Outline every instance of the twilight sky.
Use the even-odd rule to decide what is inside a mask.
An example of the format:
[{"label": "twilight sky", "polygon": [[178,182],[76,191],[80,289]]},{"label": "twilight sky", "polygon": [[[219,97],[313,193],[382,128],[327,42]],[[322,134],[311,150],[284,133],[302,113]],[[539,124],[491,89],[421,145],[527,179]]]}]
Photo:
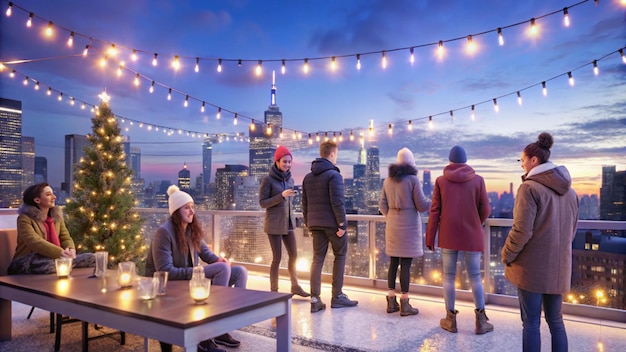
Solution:
[{"label": "twilight sky", "polygon": [[[23,135],[35,137],[37,155],[48,157],[49,182],[57,187],[63,178],[63,135],[91,133],[91,113],[80,104],[98,105],[100,92],[106,87],[114,114],[125,118],[121,125],[133,145],[142,149],[142,177],[148,181],[166,179],[173,180],[186,161],[194,179],[201,171],[201,139],[187,134],[245,134],[252,119],[261,122],[270,102],[272,70],[276,70],[277,102],[283,115],[285,143],[293,148],[295,181],[299,184],[318,152],[316,143],[306,144],[307,133],[343,133],[338,164],[345,177],[351,177],[360,144],[358,136],[364,134],[365,146],[379,146],[383,178],[398,149],[407,146],[414,152],[418,170],[430,169],[434,180],[447,163],[448,150],[457,143],[467,150],[469,164],[486,179],[488,190],[500,192],[519,186],[522,170],[517,160],[522,149],[543,131],[551,132],[555,139],[551,161],[568,166],[578,194],[599,193],[602,165],[616,165],[618,170],[626,170],[626,65],[617,51],[626,45],[626,0],[579,1],[575,0],[463,1],[364,0],[360,1],[198,1],[132,0],[56,1],[16,0],[7,18],[8,1],[0,0],[0,60],[6,68],[0,73],[0,96],[23,102]],[[248,164],[248,143],[231,138],[213,147],[213,169],[228,164]],[[113,43],[118,50],[116,57],[108,53],[105,68],[99,63]],[[292,143],[291,132],[303,132],[304,142]],[[535,18],[538,35],[529,36],[531,18]],[[468,34],[477,48],[471,55],[467,53]],[[443,41],[444,58],[436,56],[437,42]],[[170,62],[178,55],[181,68],[174,71]],[[499,46],[497,30],[501,27],[505,45]],[[258,60],[262,60],[262,75],[254,73]],[[34,14],[31,28],[25,27],[30,12]],[[53,36],[43,34],[51,20]],[[564,26],[564,7],[572,24]],[[303,73],[304,58],[308,58],[309,73]],[[286,59],[286,74],[281,74],[281,60]],[[72,31],[74,35],[73,47],[66,45]],[[596,76],[592,70],[595,59],[600,73]],[[334,71],[329,67],[335,55],[337,67]],[[162,132],[164,126],[175,133],[170,136]],[[216,119],[217,107],[222,107],[221,119]],[[137,62],[130,59],[134,49],[138,54]],[[351,130],[357,138],[352,143],[348,139]],[[414,63],[409,62],[411,46],[415,57]],[[155,53],[159,61],[156,67],[151,64]],[[222,59],[222,72],[217,72],[218,60]],[[86,45],[91,46],[87,55],[81,56]],[[572,74],[574,85],[568,83],[568,71]],[[357,71],[357,53],[361,60],[361,69]],[[471,105],[475,105],[475,119],[471,118]],[[382,68],[383,50],[388,63]],[[153,80],[155,84],[154,93],[148,92]],[[541,93],[544,80],[548,95]],[[517,92],[522,96],[522,105],[518,105]],[[121,77],[116,73],[124,61]],[[200,71],[194,71],[197,57]],[[204,100],[206,112],[199,110]],[[494,97],[500,111],[494,110]]]}]

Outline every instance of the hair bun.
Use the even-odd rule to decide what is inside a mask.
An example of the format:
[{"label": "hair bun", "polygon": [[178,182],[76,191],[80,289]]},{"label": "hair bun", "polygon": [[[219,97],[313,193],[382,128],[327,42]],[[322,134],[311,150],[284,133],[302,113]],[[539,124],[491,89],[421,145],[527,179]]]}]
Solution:
[{"label": "hair bun", "polygon": [[538,139],[536,143],[543,148],[550,150],[553,144],[553,138],[550,134],[546,132],[542,132],[538,137]]}]

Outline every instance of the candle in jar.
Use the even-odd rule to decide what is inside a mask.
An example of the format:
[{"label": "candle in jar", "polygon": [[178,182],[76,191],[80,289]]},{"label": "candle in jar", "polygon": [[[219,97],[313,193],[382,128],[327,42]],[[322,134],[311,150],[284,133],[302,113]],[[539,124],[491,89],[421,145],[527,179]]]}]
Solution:
[{"label": "candle in jar", "polygon": [[131,279],[130,274],[126,273],[122,273],[119,277],[119,282],[120,286],[130,286],[130,283]]},{"label": "candle in jar", "polygon": [[193,287],[191,291],[191,297],[196,301],[202,301],[209,297],[207,296],[209,295],[208,290],[204,287]]},{"label": "candle in jar", "polygon": [[57,271],[57,275],[62,277],[64,276],[68,276],[69,274],[69,268],[68,264],[64,263],[60,263],[58,266]]}]

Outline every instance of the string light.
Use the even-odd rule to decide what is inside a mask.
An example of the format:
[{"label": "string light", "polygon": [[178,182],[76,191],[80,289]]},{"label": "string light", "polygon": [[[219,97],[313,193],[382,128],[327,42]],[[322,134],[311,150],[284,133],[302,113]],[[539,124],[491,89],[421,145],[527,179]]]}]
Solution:
[{"label": "string light", "polygon": [[173,89],[169,88],[167,98],[168,101],[171,101],[172,96],[171,92],[172,94],[172,90]]},{"label": "string light", "polygon": [[382,53],[381,65],[383,69],[385,69],[387,68],[387,64],[386,51],[383,50]]},{"label": "string light", "polygon": [[38,91],[40,88],[40,84],[37,80],[34,88],[34,89]]},{"label": "string light", "polygon": [[593,63],[593,71],[595,76],[598,76],[599,72],[599,69],[597,64],[597,60],[594,60]]},{"label": "string light", "polygon": [[316,142],[319,142],[320,140],[320,138],[319,133],[316,133]]},{"label": "string light", "polygon": [[149,89],[149,92],[152,93],[154,92],[155,82],[156,81],[152,81],[151,85]]},{"label": "string light", "polygon": [[235,113],[233,121],[233,125],[237,125],[238,121],[238,115],[239,114]]},{"label": "string light", "polygon": [[390,122],[388,125],[388,134],[391,135],[393,134],[393,130],[392,125]]},{"label": "string light", "polygon": [[471,120],[474,121],[475,121],[476,116],[475,113],[475,105],[471,105]]},{"label": "string light", "polygon": [[68,37],[67,45],[68,47],[72,47],[73,45],[74,39],[74,35],[75,35],[73,31],[70,34],[69,39]]},{"label": "string light", "polygon": [[453,110],[450,110],[449,113],[451,121],[452,122],[454,121],[454,117]]},{"label": "string light", "polygon": [[108,55],[112,57],[115,57],[117,55],[118,51],[115,45],[116,44],[111,44],[111,45],[107,51]]},{"label": "string light", "polygon": [[356,59],[357,57],[357,64],[356,66],[357,70],[361,70],[361,65],[360,54],[357,54]]},{"label": "string light", "polygon": [[140,77],[138,73],[137,73],[134,80],[134,84],[137,88],[140,84],[140,80],[139,77]]},{"label": "string light", "polygon": [[251,123],[249,127],[250,131],[255,131],[256,127],[255,126],[255,120],[253,119],[252,118]]},{"label": "string light", "polygon": [[571,71],[567,73],[568,77],[568,81],[569,85],[573,87],[575,83],[574,80],[573,76],[571,72]]},{"label": "string light", "polygon": [[51,87],[49,87],[46,94],[49,96],[52,94],[52,90]]},{"label": "string light", "polygon": [[538,34],[538,30],[536,24],[535,18],[532,18],[530,21],[530,35],[533,37],[537,35]]},{"label": "string light", "polygon": [[220,73],[222,72],[222,59],[218,59],[217,72]]},{"label": "string light", "polygon": [[496,113],[499,112],[499,107],[497,103],[497,99],[495,97],[493,100],[494,108],[494,110]]},{"label": "string light", "polygon": [[62,101],[63,99],[63,93],[59,93],[58,97],[58,101]]},{"label": "string light", "polygon": [[284,75],[286,72],[286,64],[285,59],[282,59],[281,72]]},{"label": "string light", "polygon": [[313,143],[311,134],[309,132],[308,137],[308,144],[311,145]]},{"label": "string light", "polygon": [[29,15],[26,25],[28,29],[29,28],[32,27],[32,22],[34,15],[34,13],[30,12]]},{"label": "string light", "polygon": [[216,119],[218,119],[219,120],[221,116],[222,108],[220,107],[219,106],[216,114]]},{"label": "string light", "polygon": [[12,11],[13,3],[11,2],[10,1],[7,9],[6,12],[5,11],[7,17],[10,17],[12,15]]},{"label": "string light", "polygon": [[119,77],[121,77],[123,72],[123,63],[122,63],[118,66],[117,75]]},{"label": "string light", "polygon": [[621,57],[623,63],[626,64],[626,57],[624,53],[624,50],[620,48],[618,51]]},{"label": "string light", "polygon": [[415,61],[414,48],[415,47],[411,47],[410,50],[410,57],[409,62],[410,60],[411,65],[413,65]]},{"label": "string light", "polygon": [[48,37],[52,36],[53,30],[53,24],[50,20],[48,23],[48,28],[47,26],[46,32],[45,32]]},{"label": "string light", "polygon": [[569,27],[570,25],[570,20],[568,12],[568,8],[566,6],[563,10],[564,16],[563,22],[565,27]]},{"label": "string light", "polygon": [[23,85],[26,86],[28,85],[28,76],[26,76],[23,81]]},{"label": "string light", "polygon": [[413,130],[413,127],[412,120],[409,120],[408,123],[408,130],[411,131]]},{"label": "string light", "polygon": [[204,113],[205,111],[205,103],[203,100],[201,107],[201,113]]},{"label": "string light", "polygon": [[328,141],[329,139],[328,132],[325,132],[324,135],[324,141]]},{"label": "string light", "polygon": [[172,62],[172,67],[177,71],[179,70],[181,66],[179,56],[175,54],[174,59]]},{"label": "string light", "polygon": [[498,42],[500,46],[503,46],[504,44],[504,39],[502,31],[502,29],[500,28],[497,29],[498,37]]},{"label": "string light", "polygon": [[547,96],[547,88],[546,83],[544,80],[542,83],[542,92],[543,96]]},{"label": "string light", "polygon": [[441,41],[438,42],[437,55],[440,60],[443,59],[444,53],[443,41],[439,40]]},{"label": "string light", "polygon": [[152,65],[156,67],[158,63],[157,60],[158,55],[159,54],[155,53],[152,61]]},{"label": "string light", "polygon": [[336,59],[335,56],[332,56],[331,61],[331,70],[334,71],[337,69]]},{"label": "string light", "polygon": [[258,60],[258,63],[256,67],[256,75],[259,76],[262,74],[262,60]]},{"label": "string light", "polygon": [[303,71],[306,75],[307,74],[309,73],[309,69],[308,58],[305,58],[304,61],[303,67]]},{"label": "string light", "polygon": [[72,97],[70,101],[70,105],[73,106],[75,105],[75,98]]},{"label": "string light", "polygon": [[467,40],[467,53],[471,55],[475,53],[476,49],[476,45],[474,43],[472,39],[472,35],[468,35]]},{"label": "string light", "polygon": [[84,50],[83,52],[83,56],[87,56],[90,46],[91,45],[86,45]]},{"label": "string light", "polygon": [[522,99],[521,94],[518,90],[517,92],[517,100],[519,105],[521,106],[522,104]]},{"label": "string light", "polygon": [[133,49],[131,56],[131,60],[134,62],[136,62],[138,59],[137,50],[135,49]]},{"label": "string light", "polygon": [[433,127],[433,123],[432,116],[429,116],[429,120],[428,125],[429,129],[432,129]]},{"label": "string light", "polygon": [[350,132],[349,139],[350,141],[354,141],[354,134],[352,130]]},{"label": "string light", "polygon": [[184,105],[185,108],[188,107],[189,95],[186,95],[186,97],[183,105]]}]

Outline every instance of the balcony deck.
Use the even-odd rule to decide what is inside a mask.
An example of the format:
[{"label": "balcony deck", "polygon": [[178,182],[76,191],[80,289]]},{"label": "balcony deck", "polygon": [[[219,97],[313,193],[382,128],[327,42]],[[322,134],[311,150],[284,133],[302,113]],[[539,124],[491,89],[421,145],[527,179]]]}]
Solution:
[{"label": "balcony deck", "polygon": [[[301,352],[320,351],[520,351],[522,342],[521,322],[518,309],[488,304],[486,308],[490,321],[495,327],[495,331],[484,335],[474,335],[473,303],[466,301],[457,301],[459,333],[453,334],[439,328],[439,320],[444,314],[443,297],[410,294],[412,305],[421,311],[417,316],[400,317],[399,313],[386,314],[385,290],[345,286],[344,291],[350,298],[360,300],[357,308],[330,309],[330,286],[324,282],[322,289],[322,299],[327,305],[326,311],[310,314],[309,299],[294,297],[292,308],[293,351]],[[571,351],[626,351],[626,323],[566,315],[565,322]],[[53,351],[54,334],[48,333],[48,313],[37,309],[30,320],[26,320],[30,307],[14,302],[13,309],[13,341],[0,343],[0,351],[6,352],[29,351]],[[226,348],[226,350],[243,352],[275,350],[274,330],[269,320],[232,332],[233,336],[243,342],[240,348]],[[92,340],[89,345],[91,351],[144,351],[143,338],[127,334],[126,346],[120,346],[115,337]],[[71,324],[63,326],[62,351],[80,351],[80,324]],[[248,289],[269,290],[269,279],[265,273],[250,272]],[[550,351],[550,335],[547,325],[542,321],[542,350]],[[150,340],[150,351],[161,351],[157,342]],[[108,329],[97,331],[90,327],[90,336],[97,336]],[[289,288],[289,282],[281,277],[280,288]],[[301,280],[303,288],[308,289],[308,280]],[[175,352],[183,349],[175,347]]]}]

